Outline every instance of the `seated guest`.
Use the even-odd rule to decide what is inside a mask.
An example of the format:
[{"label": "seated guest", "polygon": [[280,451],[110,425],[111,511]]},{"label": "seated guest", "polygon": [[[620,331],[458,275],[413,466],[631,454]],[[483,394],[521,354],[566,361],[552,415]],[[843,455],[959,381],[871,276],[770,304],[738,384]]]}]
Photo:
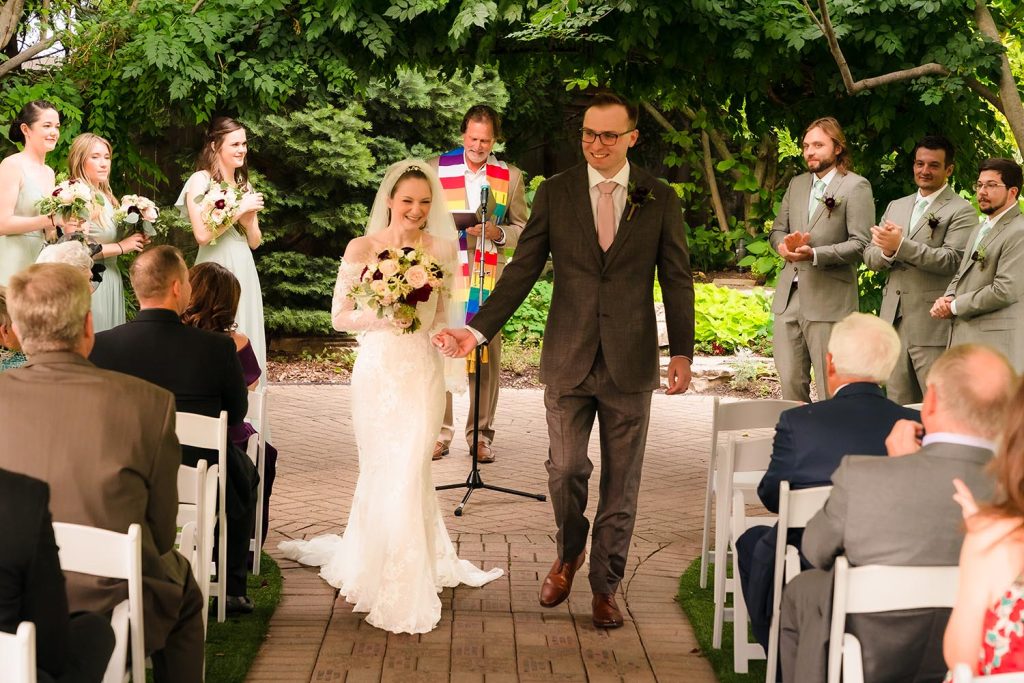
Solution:
[{"label": "seated guest", "polygon": [[[919,412],[899,406],[886,398],[880,384],[891,375],[900,351],[900,340],[893,327],[875,316],[852,313],[833,327],[826,356],[827,384],[831,399],[789,409],[782,413],[776,428],[770,465],[758,488],[759,497],[769,511],[778,513],[780,481],[788,481],[792,490],[829,485],[833,473],[845,455],[852,453],[885,456],[885,439],[898,419],[919,419]],[[754,636],[767,649],[773,602],[773,581],[777,526],[755,526],[746,531],[736,542],[740,581]],[[803,529],[793,529],[788,532],[788,542],[799,549]]]},{"label": "seated guest", "polygon": [[92,253],[86,244],[77,240],[65,240],[44,247],[36,259],[36,263],[63,263],[80,269],[90,280],[90,288],[94,290],[99,281],[93,270],[94,263]]},{"label": "seated guest", "polygon": [[970,490],[963,481],[953,480],[958,492],[955,497],[961,505],[967,528],[960,557],[960,588],[945,634],[943,647],[946,664],[952,669],[959,664],[969,665],[976,676],[1024,671],[1024,529],[1024,385],[1021,385],[1010,405],[998,452],[990,466],[996,482],[995,501],[979,509]]},{"label": "seated guest", "polygon": [[49,506],[49,486],[43,481],[0,469],[0,531],[0,631],[14,634],[19,623],[25,621],[34,623],[36,631],[36,658],[39,682],[101,681],[114,647],[114,635],[108,617],[85,612],[69,617],[64,575],[61,570]]},{"label": "seated guest", "polygon": [[[135,376],[169,390],[174,394],[178,411],[217,417],[223,409],[227,411],[229,425],[241,425],[246,413],[248,400],[241,367],[232,341],[224,335],[196,329],[182,324],[180,316],[189,302],[191,293],[187,268],[180,252],[175,247],[159,246],[141,253],[131,265],[130,279],[140,305],[139,312],[133,321],[98,334],[90,359],[99,367]],[[252,612],[252,601],[247,597],[246,564],[255,509],[256,474],[251,460],[228,443],[226,512],[227,518],[227,611],[234,613]],[[211,464],[217,463],[217,452],[185,446],[182,450],[182,462],[191,467],[204,458]]]},{"label": "seated guest", "polygon": [[[185,558],[174,550],[178,498],[176,483],[181,454],[174,428],[174,396],[165,390],[133,377],[96,368],[86,359],[94,343],[88,282],[81,270],[64,264],[35,264],[13,276],[8,285],[8,306],[13,326],[30,361],[26,366],[0,374],[0,467],[45,481],[50,486],[52,519],[125,533],[133,522],[141,525],[145,647],[152,657],[155,681],[174,683],[202,681],[204,644],[202,595]],[[107,613],[128,596],[126,583],[69,572],[66,576],[69,610]],[[49,418],[58,404],[65,407],[58,417]]]},{"label": "seated guest", "polygon": [[[255,389],[262,371],[249,339],[237,330],[235,319],[240,299],[241,287],[233,273],[223,266],[213,261],[196,264],[189,272],[191,291],[191,300],[182,317],[182,321],[187,325],[210,331],[229,335],[233,341],[243,370],[244,380],[249,389]],[[267,538],[269,516],[269,502],[276,473],[277,450],[267,442],[264,461],[264,483],[262,521],[262,542]],[[232,443],[245,452],[251,437],[258,434],[251,424],[244,422],[230,426],[229,433]]]},{"label": "seated guest", "polygon": [[[920,422],[899,421],[887,441],[890,458],[846,456],[832,477],[834,487],[822,510],[810,520],[803,537],[803,554],[816,568],[802,573],[787,586],[782,601],[780,655],[784,681],[825,681],[832,597],[832,567],[837,556],[845,555],[852,566],[872,565],[909,566],[955,565],[962,541],[960,510],[950,496],[953,479],[959,479],[979,495],[989,497],[994,487],[984,468],[990,462],[1017,379],[1007,359],[992,348],[963,344],[947,350],[929,371]],[[940,681],[945,673],[941,647],[942,633],[949,615],[949,609],[928,609],[848,616],[846,630],[857,636],[862,644],[865,682]]]},{"label": "seated guest", "polygon": [[21,350],[20,344],[13,331],[6,303],[6,288],[0,285],[0,348],[0,372],[23,366],[28,360]]}]

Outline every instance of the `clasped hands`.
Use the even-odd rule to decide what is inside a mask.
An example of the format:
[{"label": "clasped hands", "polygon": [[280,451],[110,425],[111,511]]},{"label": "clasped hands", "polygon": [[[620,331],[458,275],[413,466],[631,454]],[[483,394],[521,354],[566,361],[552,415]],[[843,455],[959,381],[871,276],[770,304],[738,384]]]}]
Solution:
[{"label": "clasped hands", "polygon": [[813,260],[813,251],[809,244],[810,242],[810,234],[806,232],[800,232],[798,231],[787,234],[779,245],[777,250],[779,255],[788,262],[808,261]]},{"label": "clasped hands", "polygon": [[446,328],[432,336],[431,341],[443,356],[450,358],[459,358],[467,356],[477,345],[477,338],[466,328],[458,329]]},{"label": "clasped hands", "polygon": [[870,229],[872,237],[872,243],[881,249],[885,257],[892,258],[895,254],[902,242],[903,238],[903,228],[890,220],[886,219],[881,226],[872,226]]}]

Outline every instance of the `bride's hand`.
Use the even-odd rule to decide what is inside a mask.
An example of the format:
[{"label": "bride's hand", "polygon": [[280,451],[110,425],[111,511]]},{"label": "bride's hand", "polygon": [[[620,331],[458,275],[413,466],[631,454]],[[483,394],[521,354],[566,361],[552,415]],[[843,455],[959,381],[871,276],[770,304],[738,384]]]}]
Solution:
[{"label": "bride's hand", "polygon": [[451,357],[452,353],[457,349],[457,343],[451,335],[444,333],[439,333],[434,335],[433,340],[432,340],[434,344],[444,356]]}]

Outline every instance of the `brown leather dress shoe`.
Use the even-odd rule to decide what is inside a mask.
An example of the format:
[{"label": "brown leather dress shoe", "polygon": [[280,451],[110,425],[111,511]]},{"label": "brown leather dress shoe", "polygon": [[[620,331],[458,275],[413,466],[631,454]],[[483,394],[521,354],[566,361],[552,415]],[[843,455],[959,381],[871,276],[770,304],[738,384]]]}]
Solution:
[{"label": "brown leather dress shoe", "polygon": [[570,562],[565,562],[560,559],[556,560],[542,584],[539,599],[540,605],[548,608],[557,606],[567,598],[570,592],[574,576],[584,562],[586,552],[582,552],[575,560]]},{"label": "brown leather dress shoe", "polygon": [[481,464],[492,463],[495,461],[494,451],[489,444],[480,442],[478,446],[477,453],[477,462]]},{"label": "brown leather dress shoe", "polygon": [[593,623],[595,627],[609,629],[623,627],[623,617],[616,603],[614,594],[610,593],[602,593],[594,592],[592,601]]},{"label": "brown leather dress shoe", "polygon": [[432,456],[432,460],[439,460],[444,456],[449,454],[449,446],[443,442],[437,441],[434,447]]}]

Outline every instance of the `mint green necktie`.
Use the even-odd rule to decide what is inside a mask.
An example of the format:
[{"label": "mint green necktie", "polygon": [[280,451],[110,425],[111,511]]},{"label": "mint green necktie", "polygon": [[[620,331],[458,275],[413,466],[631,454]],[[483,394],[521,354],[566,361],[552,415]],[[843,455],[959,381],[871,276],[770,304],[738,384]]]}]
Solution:
[{"label": "mint green necktie", "polygon": [[907,232],[910,233],[917,225],[924,212],[928,205],[928,201],[922,197],[916,203],[913,210],[909,226],[907,226]]},{"label": "mint green necktie", "polygon": [[990,231],[992,227],[990,220],[986,219],[980,229],[971,252],[972,253],[977,252],[979,246],[983,240]]},{"label": "mint green necktie", "polygon": [[808,209],[808,221],[810,221],[819,204],[824,196],[826,185],[822,179],[819,178],[814,180],[811,196],[811,200]]}]

